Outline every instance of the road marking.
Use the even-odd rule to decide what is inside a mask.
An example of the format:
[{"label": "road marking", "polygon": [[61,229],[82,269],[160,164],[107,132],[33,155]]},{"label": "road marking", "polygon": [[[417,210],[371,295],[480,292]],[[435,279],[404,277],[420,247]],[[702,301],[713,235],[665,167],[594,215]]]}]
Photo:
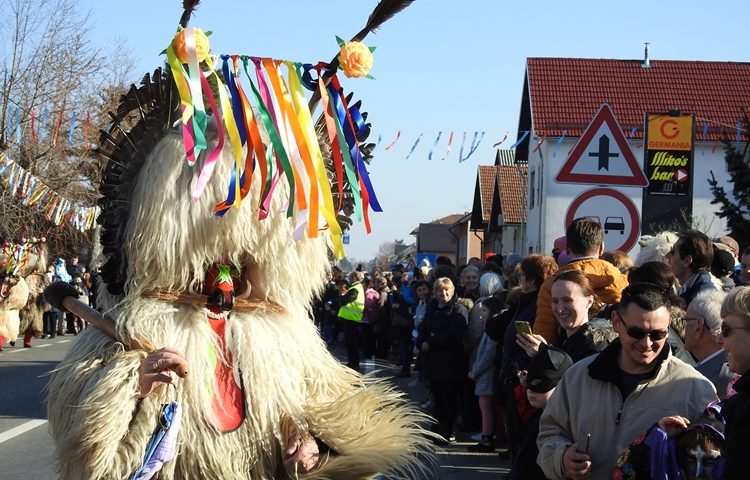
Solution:
[{"label": "road marking", "polygon": [[32,420],[25,423],[0,434],[0,444],[24,433],[37,427],[47,423],[49,420],[35,419],[37,420]]},{"label": "road marking", "polygon": [[15,348],[12,350],[8,351],[8,354],[16,353],[26,351],[31,349],[23,348]]},{"label": "road marking", "polygon": [[45,344],[41,345],[38,345],[34,348],[42,348],[50,346],[52,344]]},{"label": "road marking", "polygon": [[70,340],[62,340],[55,342],[56,343],[64,343],[72,341]]}]

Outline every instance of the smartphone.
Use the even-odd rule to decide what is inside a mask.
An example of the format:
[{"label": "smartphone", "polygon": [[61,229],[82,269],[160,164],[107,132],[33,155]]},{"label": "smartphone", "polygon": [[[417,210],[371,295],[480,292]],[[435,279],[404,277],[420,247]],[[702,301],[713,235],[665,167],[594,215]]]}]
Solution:
[{"label": "smartphone", "polygon": [[515,329],[517,333],[526,333],[530,335],[532,334],[532,329],[530,323],[526,321],[516,321],[514,322],[515,326]]},{"label": "smartphone", "polygon": [[584,454],[588,454],[589,450],[590,441],[591,435],[592,434],[588,433],[586,435],[586,441]]}]

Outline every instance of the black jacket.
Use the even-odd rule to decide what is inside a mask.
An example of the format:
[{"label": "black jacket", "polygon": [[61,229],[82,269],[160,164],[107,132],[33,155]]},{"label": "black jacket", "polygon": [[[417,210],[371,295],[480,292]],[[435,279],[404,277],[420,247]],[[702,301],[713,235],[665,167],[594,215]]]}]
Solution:
[{"label": "black jacket", "polygon": [[429,350],[425,355],[426,374],[429,380],[448,381],[454,381],[463,380],[468,374],[468,357],[463,346],[463,336],[468,324],[468,312],[463,305],[456,303],[456,296],[442,308],[438,308],[438,302],[433,299],[428,305],[424,320],[420,325],[417,345],[421,348],[424,342],[429,343]]},{"label": "black jacket", "polygon": [[737,393],[724,401],[722,411],[726,421],[725,434],[726,449],[724,454],[725,462],[722,480],[747,479],[750,471],[750,372],[747,372],[732,386]]}]

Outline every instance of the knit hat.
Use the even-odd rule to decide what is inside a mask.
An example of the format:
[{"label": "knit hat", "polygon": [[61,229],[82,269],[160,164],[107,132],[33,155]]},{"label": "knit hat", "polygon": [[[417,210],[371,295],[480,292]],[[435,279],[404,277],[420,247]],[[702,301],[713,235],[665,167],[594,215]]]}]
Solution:
[{"label": "knit hat", "polygon": [[727,251],[734,255],[738,255],[740,250],[738,242],[730,236],[722,236],[714,240],[713,246],[717,249]]},{"label": "knit hat", "polygon": [[542,347],[536,356],[531,359],[527,370],[526,383],[526,387],[530,390],[537,393],[545,393],[556,387],[565,372],[573,363],[572,359],[568,356],[566,352],[556,347]]}]

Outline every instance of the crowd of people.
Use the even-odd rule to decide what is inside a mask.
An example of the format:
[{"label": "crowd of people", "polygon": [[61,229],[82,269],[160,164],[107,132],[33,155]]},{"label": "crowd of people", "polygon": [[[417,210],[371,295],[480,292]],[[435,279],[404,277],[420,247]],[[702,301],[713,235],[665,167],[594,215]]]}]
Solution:
[{"label": "crowd of people", "polygon": [[457,429],[478,433],[468,451],[506,454],[511,465],[510,479],[619,478],[741,478],[750,458],[748,443],[750,346],[750,246],[743,251],[731,237],[712,239],[696,230],[645,237],[637,259],[618,251],[606,252],[601,225],[588,217],[574,220],[551,254],[489,255],[456,267],[447,257],[438,257],[436,265],[423,264],[406,271],[398,265],[389,272],[355,270],[348,278],[336,267],[315,309],[315,319],[326,342],[344,341],[349,367],[359,371],[361,357],[391,359],[400,366],[397,377],[412,377],[428,385],[432,400],[424,404],[434,419],[432,429],[439,444],[453,443]]}]

